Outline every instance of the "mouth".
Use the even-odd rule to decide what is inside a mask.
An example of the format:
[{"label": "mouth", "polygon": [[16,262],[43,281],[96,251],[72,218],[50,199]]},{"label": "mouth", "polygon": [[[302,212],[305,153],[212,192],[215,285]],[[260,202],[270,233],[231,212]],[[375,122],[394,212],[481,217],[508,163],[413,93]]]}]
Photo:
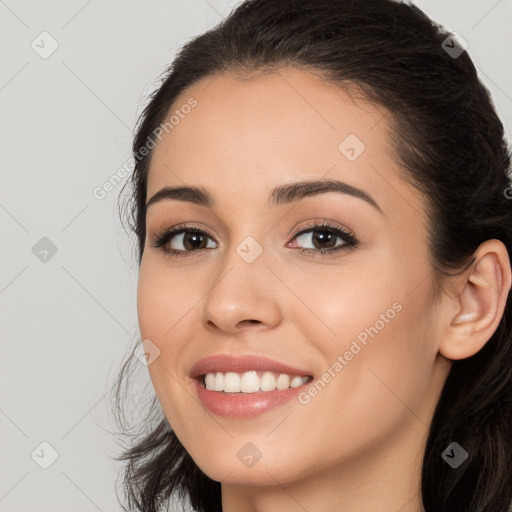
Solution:
[{"label": "mouth", "polygon": [[195,390],[199,399],[204,406],[218,416],[236,418],[251,418],[280,407],[296,398],[314,378],[311,370],[304,367],[296,367],[261,355],[249,354],[234,356],[236,355],[221,353],[204,358],[196,362],[189,371],[189,376],[195,384]]},{"label": "mouth", "polygon": [[195,378],[202,387],[210,391],[221,392],[227,394],[232,394],[241,395],[253,393],[263,393],[275,391],[284,391],[291,388],[296,388],[310,383],[313,379],[313,375],[299,375],[270,371],[262,371],[251,370],[242,373],[213,371],[202,374]]},{"label": "mouth", "polygon": [[313,380],[313,376],[308,374],[289,374],[266,370],[250,370],[242,373],[213,371],[200,374],[192,378],[197,396],[204,407],[218,416],[242,420],[259,416],[291,402],[299,395],[305,391],[305,387]]}]

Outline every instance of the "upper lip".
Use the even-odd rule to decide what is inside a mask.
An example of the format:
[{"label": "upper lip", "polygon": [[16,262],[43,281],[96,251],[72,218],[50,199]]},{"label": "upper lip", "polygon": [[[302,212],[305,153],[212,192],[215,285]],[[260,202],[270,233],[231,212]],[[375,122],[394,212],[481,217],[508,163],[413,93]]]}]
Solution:
[{"label": "upper lip", "polygon": [[189,374],[191,378],[197,378],[207,373],[214,372],[229,372],[242,373],[253,370],[258,371],[272,371],[291,375],[310,376],[310,370],[293,367],[272,359],[261,356],[248,355],[242,356],[236,356],[225,354],[218,354],[204,358],[195,363],[191,369]]}]

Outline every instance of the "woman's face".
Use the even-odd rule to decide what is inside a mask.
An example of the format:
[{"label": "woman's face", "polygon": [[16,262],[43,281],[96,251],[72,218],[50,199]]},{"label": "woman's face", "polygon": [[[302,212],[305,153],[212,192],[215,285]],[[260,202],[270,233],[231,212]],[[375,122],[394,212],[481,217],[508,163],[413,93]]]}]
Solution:
[{"label": "woman's face", "polygon": [[[147,201],[165,187],[199,187],[213,199],[209,206],[194,203],[188,194],[154,201],[147,209],[147,233],[138,286],[139,329],[147,351],[156,356],[149,366],[150,376],[166,418],[189,454],[211,479],[238,484],[282,484],[350,463],[353,471],[386,459],[416,469],[419,441],[425,436],[447,369],[440,359],[432,305],[429,301],[433,275],[428,259],[425,206],[419,193],[399,177],[399,167],[390,155],[388,123],[383,111],[359,99],[356,104],[346,92],[306,72],[288,68],[275,74],[241,81],[223,75],[197,83],[180,96],[173,107],[173,126],[154,149],[148,180]],[[191,370],[200,359],[215,355],[262,356],[300,370],[313,379],[297,388],[232,395],[221,391],[201,391],[214,397],[212,410],[201,401]],[[335,179],[363,191],[366,196],[337,191],[281,195],[277,202],[271,192],[280,186]],[[153,246],[158,234],[177,225],[202,231],[175,234],[161,247]],[[292,398],[272,408],[265,408],[265,393]],[[358,241],[353,245],[336,230],[347,231]],[[330,253],[312,253],[314,249],[342,248]],[[320,222],[329,227],[311,228]],[[174,249],[178,256],[165,252]]]}]

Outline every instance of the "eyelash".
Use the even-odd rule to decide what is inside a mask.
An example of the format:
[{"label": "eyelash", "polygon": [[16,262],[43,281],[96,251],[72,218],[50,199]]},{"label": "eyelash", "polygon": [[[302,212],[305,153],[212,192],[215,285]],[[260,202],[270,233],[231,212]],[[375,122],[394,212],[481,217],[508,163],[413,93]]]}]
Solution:
[{"label": "eyelash", "polygon": [[[358,246],[359,242],[352,231],[345,228],[337,227],[325,222],[319,223],[315,222],[301,227],[299,231],[292,233],[292,240],[308,232],[313,231],[327,232],[341,238],[345,243],[335,248],[319,249],[302,248],[296,249],[302,253],[329,254],[342,250],[347,250],[352,249]],[[171,241],[174,236],[183,233],[196,233],[208,236],[213,239],[211,235],[203,230],[196,227],[181,224],[172,228],[163,230],[156,234],[150,246],[161,249],[167,254],[172,257],[186,257],[205,249],[186,250],[166,249],[165,245]]]}]

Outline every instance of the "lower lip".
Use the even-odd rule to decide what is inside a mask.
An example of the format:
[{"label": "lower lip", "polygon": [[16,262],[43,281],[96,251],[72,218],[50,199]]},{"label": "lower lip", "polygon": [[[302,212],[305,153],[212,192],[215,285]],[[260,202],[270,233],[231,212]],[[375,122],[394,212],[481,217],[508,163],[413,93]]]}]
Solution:
[{"label": "lower lip", "polygon": [[198,379],[194,379],[194,384],[196,388],[199,399],[206,408],[217,415],[225,417],[231,417],[248,418],[257,416],[283,405],[294,398],[309,385],[309,381],[297,387],[284,390],[262,391],[251,393],[231,393],[212,391],[205,388]]}]

